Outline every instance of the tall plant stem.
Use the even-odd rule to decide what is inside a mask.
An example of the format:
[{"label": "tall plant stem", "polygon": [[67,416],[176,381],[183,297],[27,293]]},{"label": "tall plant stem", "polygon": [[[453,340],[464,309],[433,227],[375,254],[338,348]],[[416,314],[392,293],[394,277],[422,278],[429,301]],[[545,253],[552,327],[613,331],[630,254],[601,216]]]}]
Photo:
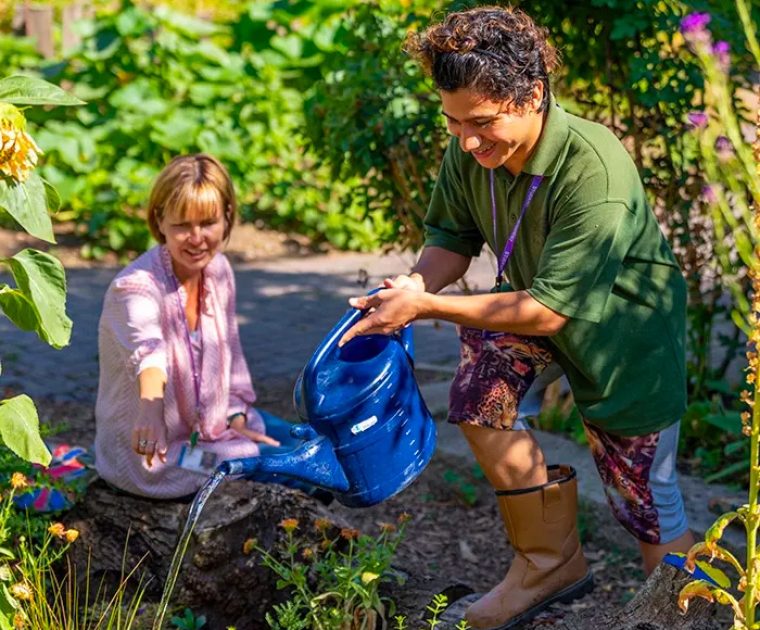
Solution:
[{"label": "tall plant stem", "polygon": [[760,64],[760,45],[758,41],[754,24],[751,18],[750,12],[745,0],[736,0],[737,11],[744,27],[747,38],[747,44],[757,63]]},{"label": "tall plant stem", "polygon": [[[745,600],[745,614],[746,626],[752,630],[755,622],[756,594],[756,581],[757,533],[760,516],[758,512],[758,495],[760,480],[759,444],[760,440],[760,385],[757,381],[758,371],[756,362],[755,369],[751,369],[755,375],[755,391],[752,421],[750,459],[749,508],[746,525],[747,529],[747,586]],[[753,155],[756,175],[760,180],[760,109],[758,109],[756,124],[756,138],[753,148]],[[749,317],[750,328],[757,332],[760,323],[754,306],[760,296],[757,295],[760,281],[755,275],[753,285],[756,294],[753,297],[753,307]],[[754,196],[753,201],[754,218],[756,225],[760,223],[760,196]],[[752,265],[756,274],[760,272],[757,249],[755,249]],[[747,10],[742,0],[736,0],[740,13]],[[757,48],[757,40],[748,36],[749,41]]]},{"label": "tall plant stem", "polygon": [[755,560],[757,552],[758,508],[758,485],[760,481],[758,458],[760,451],[759,443],[760,425],[760,387],[755,388],[755,403],[753,409],[752,429],[750,439],[750,471],[749,494],[749,508],[746,521],[747,537],[747,583],[745,601],[745,619],[747,628],[753,628],[755,620],[756,596],[756,565]]}]

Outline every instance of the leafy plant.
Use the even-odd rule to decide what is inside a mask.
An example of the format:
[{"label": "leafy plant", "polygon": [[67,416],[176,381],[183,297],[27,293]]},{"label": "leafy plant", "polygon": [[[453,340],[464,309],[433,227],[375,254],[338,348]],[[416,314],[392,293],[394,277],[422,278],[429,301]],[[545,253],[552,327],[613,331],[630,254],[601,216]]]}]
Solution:
[{"label": "leafy plant", "polygon": [[354,181],[358,184],[344,191],[346,202],[379,211],[394,227],[380,238],[385,245],[416,249],[422,245],[422,219],[427,208],[447,138],[440,114],[440,101],[415,63],[402,52],[401,44],[407,31],[421,26],[423,15],[440,6],[440,2],[420,0],[412,11],[406,3],[372,1],[358,5],[347,14],[345,26],[345,56],[336,59],[329,73],[306,104],[307,128],[312,149],[332,170],[332,180]]},{"label": "leafy plant", "polygon": [[182,617],[174,616],[171,619],[171,623],[180,630],[198,630],[206,625],[206,620],[205,616],[196,617],[190,608],[186,608]]},{"label": "leafy plant", "polygon": [[[152,9],[123,0],[116,10],[101,13],[93,22],[83,24],[83,46],[58,63],[28,62],[16,67],[43,74],[48,80],[73,86],[73,90],[91,102],[76,112],[54,111],[34,112],[30,123],[40,126],[37,139],[47,147],[42,172],[61,191],[62,205],[61,219],[76,221],[87,242],[83,255],[98,258],[113,250],[126,257],[153,245],[141,214],[153,179],[170,158],[179,153],[204,151],[215,155],[229,168],[242,204],[242,215],[249,220],[261,220],[351,249],[372,249],[377,243],[374,231],[385,231],[380,216],[355,205],[344,204],[340,191],[352,182],[329,181],[329,169],[303,147],[303,93],[321,75],[320,63],[336,50],[333,38],[339,38],[335,17],[347,4],[340,1],[331,4],[259,2],[237,8],[231,23],[212,23],[162,7]],[[18,54],[6,56],[0,44],[0,63],[23,62]]]},{"label": "leafy plant", "polygon": [[[83,103],[66,92],[46,82],[28,77],[12,76],[0,80],[0,208],[7,212],[31,235],[50,242],[54,242],[48,207],[56,211],[61,202],[55,189],[34,171],[41,151],[27,131],[24,110],[33,106],[69,106]],[[69,343],[71,323],[65,312],[65,274],[62,266],[53,256],[31,249],[26,249],[11,257],[0,259],[0,263],[8,266],[17,286],[0,285],[0,309],[20,329],[35,332],[44,341],[58,349]],[[51,457],[40,436],[38,415],[29,396],[20,395],[0,402],[0,437],[4,445],[25,461],[47,465]]]},{"label": "leafy plant", "polygon": [[[682,23],[682,30],[704,71],[706,111],[694,119],[699,135],[701,155],[710,186],[710,200],[719,244],[731,232],[736,252],[752,284],[753,295],[748,300],[738,279],[725,278],[735,298],[736,308],[733,319],[749,336],[747,386],[739,398],[752,410],[741,413],[742,432],[750,438],[749,475],[749,504],[722,515],[706,533],[704,541],[695,545],[686,556],[685,567],[692,570],[699,557],[706,556],[710,562],[721,559],[738,573],[737,589],[745,594],[740,600],[730,591],[731,583],[727,576],[714,568],[711,574],[716,583],[698,579],[684,587],[679,596],[679,604],[685,611],[691,599],[699,597],[733,607],[735,630],[756,630],[760,625],[756,618],[756,609],[760,594],[760,565],[758,561],[757,534],[760,523],[758,496],[760,489],[760,468],[757,464],[760,453],[760,390],[757,386],[758,370],[757,346],[760,341],[760,249],[757,245],[760,232],[760,110],[758,114],[755,145],[751,147],[745,142],[732,96],[732,87],[727,75],[728,63],[726,43],[714,41],[707,26],[712,18],[707,12],[688,15]],[[719,543],[725,529],[732,522],[743,523],[747,534],[747,556],[745,566]],[[744,29],[747,47],[760,69],[760,46],[749,8],[744,0],[736,0],[736,6]],[[715,150],[718,137],[723,137],[728,145],[722,156]],[[718,248],[719,256],[730,256],[727,244]]]},{"label": "leafy plant", "polygon": [[263,549],[253,540],[245,544],[248,550],[255,549],[262,554],[262,563],[273,570],[280,578],[277,583],[278,589],[289,589],[290,597],[286,603],[274,606],[274,614],[268,613],[266,618],[270,627],[276,630],[374,630],[380,620],[385,621],[387,605],[392,615],[392,603],[379,595],[379,586],[392,577],[391,564],[395,551],[403,536],[407,515],[402,515],[398,525],[384,524],[379,535],[374,539],[352,529],[341,529],[339,537],[329,538],[331,523],[326,519],[318,519],[314,525],[323,538],[320,545],[302,547],[295,535],[300,523],[295,519],[286,519],[281,523],[287,537],[284,547],[275,555]]},{"label": "leafy plant", "polygon": [[[448,597],[441,593],[435,595],[431,603],[426,608],[430,615],[425,623],[428,628],[432,629],[438,626],[441,622],[440,618],[448,605]],[[408,630],[408,625],[405,617],[400,615],[393,618],[395,623],[394,630]],[[465,620],[460,620],[455,627],[456,630],[466,630],[470,627]]]}]

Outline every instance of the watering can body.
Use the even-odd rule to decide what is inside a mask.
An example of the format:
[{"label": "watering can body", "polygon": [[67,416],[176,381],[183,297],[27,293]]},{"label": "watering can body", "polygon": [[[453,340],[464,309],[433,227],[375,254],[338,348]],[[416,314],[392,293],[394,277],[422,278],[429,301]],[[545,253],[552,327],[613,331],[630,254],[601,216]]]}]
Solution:
[{"label": "watering can body", "polygon": [[322,342],[303,371],[294,391],[296,409],[303,424],[294,425],[292,434],[307,441],[291,453],[230,461],[222,464],[228,474],[240,474],[255,479],[257,472],[279,474],[295,478],[332,491],[339,502],[350,507],[368,507],[399,493],[415,479],[429,462],[435,447],[437,431],[414,378],[411,327],[393,335],[369,335],[356,337],[339,349],[338,341],[364,314],[353,309],[342,319]]}]

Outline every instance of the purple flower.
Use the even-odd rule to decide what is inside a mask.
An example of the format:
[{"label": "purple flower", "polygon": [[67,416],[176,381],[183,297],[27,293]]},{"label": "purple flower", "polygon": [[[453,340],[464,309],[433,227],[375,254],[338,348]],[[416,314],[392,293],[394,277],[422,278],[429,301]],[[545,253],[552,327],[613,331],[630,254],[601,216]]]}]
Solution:
[{"label": "purple flower", "polygon": [[683,34],[697,33],[705,31],[707,26],[711,22],[711,17],[709,13],[693,13],[686,16],[681,20],[680,25],[681,30]]},{"label": "purple flower", "polygon": [[690,129],[703,128],[707,126],[709,120],[708,115],[704,112],[699,111],[690,112],[687,116],[688,126]]},{"label": "purple flower", "polygon": [[727,72],[730,67],[731,62],[730,45],[727,41],[720,41],[712,46],[712,52],[715,56],[718,64],[723,71]]},{"label": "purple flower", "polygon": [[683,18],[680,23],[680,28],[685,40],[691,44],[696,45],[701,43],[708,44],[711,40],[711,36],[707,26],[711,20],[710,14],[706,13],[692,13]]},{"label": "purple flower", "polygon": [[718,199],[712,187],[708,185],[709,186],[704,186],[702,191],[705,199],[708,203],[712,204],[717,203]]},{"label": "purple flower", "polygon": [[733,147],[729,139],[724,136],[720,136],[716,139],[715,146],[716,155],[721,162],[729,161],[734,155]]}]

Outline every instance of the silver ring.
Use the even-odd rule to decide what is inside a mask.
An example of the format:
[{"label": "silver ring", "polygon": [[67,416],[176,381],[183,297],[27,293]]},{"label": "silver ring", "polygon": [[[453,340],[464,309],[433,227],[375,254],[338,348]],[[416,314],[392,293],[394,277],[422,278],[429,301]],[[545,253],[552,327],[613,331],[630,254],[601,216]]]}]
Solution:
[{"label": "silver ring", "polygon": [[148,444],[152,444],[155,445],[156,443],[155,441],[141,440],[138,442],[138,446],[145,448]]}]

